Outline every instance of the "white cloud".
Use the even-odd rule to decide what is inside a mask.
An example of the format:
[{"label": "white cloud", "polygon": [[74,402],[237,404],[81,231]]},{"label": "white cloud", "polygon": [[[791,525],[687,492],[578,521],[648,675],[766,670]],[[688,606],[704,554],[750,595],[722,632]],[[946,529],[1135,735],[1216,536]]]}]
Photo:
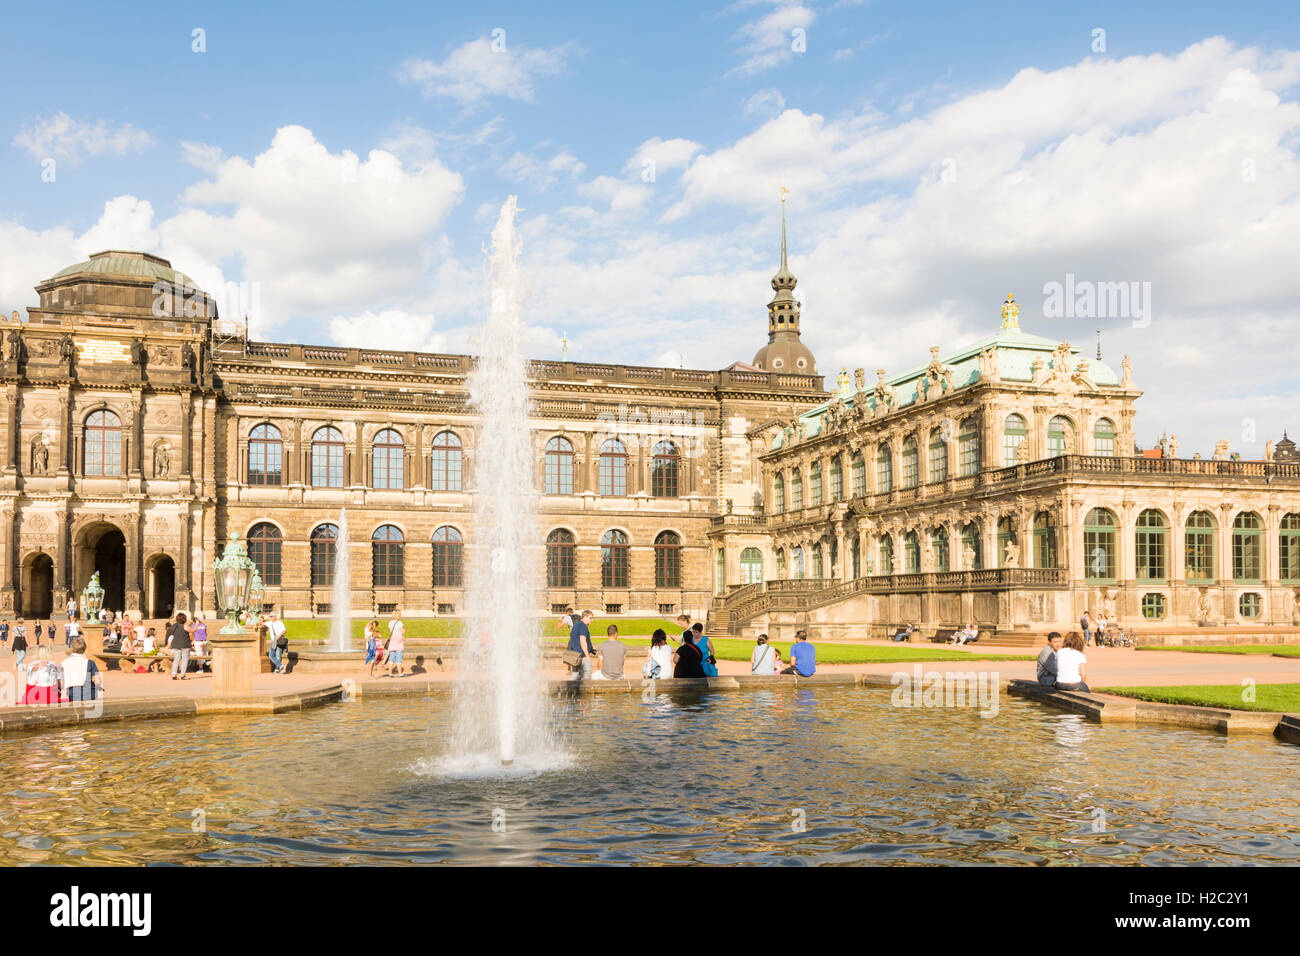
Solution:
[{"label": "white cloud", "polygon": [[216,146],[207,144],[185,141],[181,141],[182,160],[187,163],[207,173],[215,173],[226,158],[223,150]]},{"label": "white cloud", "polygon": [[773,88],[765,88],[757,91],[746,100],[742,111],[746,117],[758,116],[763,118],[767,118],[780,113],[785,107],[785,99],[779,89]]},{"label": "white cloud", "polygon": [[331,337],[335,343],[349,347],[394,349],[441,352],[447,348],[448,336],[435,330],[436,320],[432,312],[411,312],[401,309],[389,309],[377,313],[368,310],[353,316],[336,316],[330,319],[328,325]]},{"label": "white cloud", "polygon": [[154,143],[149,134],[128,124],[113,126],[101,119],[93,123],[73,119],[66,113],[60,112],[48,117],[35,117],[15,136],[12,145],[27,150],[37,161],[52,158],[74,166],[89,157],[104,155],[122,155],[142,152]]},{"label": "white cloud", "polygon": [[555,185],[562,176],[571,180],[580,177],[586,170],[586,166],[575,156],[566,150],[562,150],[549,159],[543,159],[518,150],[497,169],[498,174],[512,181],[529,186],[539,191],[544,191]]},{"label": "white cloud", "polygon": [[745,59],[741,64],[729,71],[728,75],[752,75],[770,68],[790,62],[795,57],[794,44],[796,30],[806,31],[815,18],[815,12],[799,3],[782,3],[775,9],[741,27],[736,36],[742,41],[741,52]]},{"label": "white cloud", "polygon": [[625,213],[642,209],[649,199],[652,190],[639,182],[631,183],[606,176],[600,176],[587,183],[579,184],[578,189],[579,194],[590,199],[606,202],[612,213]]},{"label": "white cloud", "polygon": [[467,105],[495,96],[529,102],[535,99],[534,81],[540,77],[555,75],[563,71],[567,59],[577,52],[576,44],[568,43],[548,49],[520,48],[507,43],[502,47],[489,38],[479,38],[456,48],[441,62],[417,58],[408,59],[397,72],[401,82],[419,86],[426,97],[448,97]]},{"label": "white cloud", "polygon": [[627,173],[642,176],[647,169],[652,169],[656,179],[660,172],[685,168],[694,156],[703,149],[701,144],[682,138],[664,140],[658,137],[654,137],[643,142],[629,158],[624,168]]}]

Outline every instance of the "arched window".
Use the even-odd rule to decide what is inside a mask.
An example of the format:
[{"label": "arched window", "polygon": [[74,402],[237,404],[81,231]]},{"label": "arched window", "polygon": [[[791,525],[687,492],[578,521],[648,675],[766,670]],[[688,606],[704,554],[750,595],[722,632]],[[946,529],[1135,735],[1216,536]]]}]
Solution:
[{"label": "arched window", "polygon": [[850,547],[851,571],[853,579],[862,578],[861,555],[861,548],[859,539],[856,533],[851,536]]},{"label": "arched window", "polygon": [[878,574],[891,576],[894,572],[893,565],[893,554],[894,550],[892,538],[889,534],[882,534],[878,540]]},{"label": "arched window", "polygon": [[603,496],[625,496],[627,492],[626,482],[627,462],[627,454],[623,443],[616,439],[608,439],[601,446],[598,465],[598,482],[599,494]]},{"label": "arched window", "polygon": [[774,505],[774,511],[779,514],[785,510],[785,483],[783,475],[778,472],[774,477],[773,491]]},{"label": "arched window", "polygon": [[776,574],[778,579],[785,579],[786,573],[786,558],[784,548],[778,548],[775,553]]},{"label": "arched window", "polygon": [[256,486],[277,486],[282,484],[282,472],[283,446],[281,433],[277,427],[264,422],[251,429],[248,445],[248,484]]},{"label": "arched window", "polygon": [[116,414],[106,409],[91,413],[85,420],[83,444],[83,474],[87,476],[120,476],[122,472],[122,430],[120,420]]},{"label": "arched window", "polygon": [[1057,553],[1056,530],[1050,511],[1040,511],[1035,515],[1033,527],[1034,555],[1034,561],[1033,566],[1037,568],[1057,568]]},{"label": "arched window", "polygon": [[680,453],[676,445],[669,441],[661,441],[654,445],[651,470],[651,495],[657,498],[676,498],[679,494]]},{"label": "arched window", "polygon": [[947,446],[942,428],[938,427],[932,429],[929,435],[927,451],[928,467],[928,482],[933,483],[941,482],[947,479]]},{"label": "arched window", "polygon": [[565,529],[554,529],[546,538],[547,586],[551,588],[573,588],[576,545],[573,533]]},{"label": "arched window", "polygon": [[[681,584],[681,538],[673,531],[664,531],[657,535],[654,542],[655,554],[655,580],[657,588],[679,588]],[[722,584],[725,590],[725,554],[724,556]]]},{"label": "arched window", "polygon": [[[1010,516],[1004,516],[997,521],[997,561],[998,567],[1006,567],[1006,551],[1008,543],[1019,544],[1014,518]],[[1024,567],[1026,563],[1022,558],[1020,566]]]},{"label": "arched window", "polygon": [[793,566],[792,571],[794,579],[802,579],[805,577],[804,556],[803,548],[800,546],[795,546],[792,550],[791,557]]},{"label": "arched window", "polygon": [[876,461],[877,481],[876,490],[878,494],[891,492],[893,487],[892,480],[892,452],[887,444],[882,443],[878,448]]},{"label": "arched window", "polygon": [[830,469],[830,500],[832,503],[840,501],[843,497],[842,470],[840,455],[836,455],[831,458]]},{"label": "arched window", "polygon": [[463,455],[461,439],[452,431],[443,431],[434,436],[431,448],[431,491],[462,491],[462,473]]},{"label": "arched window", "polygon": [[905,439],[902,447],[901,464],[901,488],[915,488],[918,483],[919,456],[917,439],[913,434]]},{"label": "arched window", "polygon": [[383,429],[375,437],[372,449],[372,481],[374,489],[389,490],[399,490],[404,488],[404,443],[400,434],[393,429]]},{"label": "arched window", "polygon": [[717,548],[715,555],[715,565],[714,582],[715,594],[720,595],[725,594],[727,585],[726,574],[726,553],[724,548]]},{"label": "arched window", "polygon": [[601,554],[602,588],[628,588],[628,540],[626,534],[618,530],[609,530],[601,537]]},{"label": "arched window", "polygon": [[329,587],[333,586],[339,530],[336,525],[327,523],[317,526],[312,532],[310,538],[310,569],[311,583],[313,587]]},{"label": "arched window", "polygon": [[572,445],[568,439],[558,436],[549,440],[545,448],[544,481],[545,494],[561,495],[573,494],[574,458]]},{"label": "arched window", "polygon": [[791,490],[791,509],[796,511],[802,509],[803,505],[802,498],[802,478],[800,470],[796,469],[792,475],[790,490]]},{"label": "arched window", "polygon": [[450,526],[441,526],[433,533],[432,548],[433,587],[459,588],[463,586],[463,559],[464,547],[463,538],[460,531]]},{"label": "arched window", "polygon": [[1279,554],[1279,577],[1283,583],[1292,584],[1300,583],[1300,514],[1288,513],[1280,521]]},{"label": "arched window", "polygon": [[1234,522],[1232,536],[1232,550],[1233,580],[1238,583],[1256,583],[1261,579],[1262,539],[1262,523],[1260,517],[1252,512],[1243,512],[1237,516]]},{"label": "arched window", "polygon": [[982,529],[979,521],[973,521],[968,523],[962,528],[963,570],[979,570],[983,568],[982,545]]},{"label": "arched window", "polygon": [[1072,426],[1069,420],[1063,416],[1057,415],[1050,420],[1048,427],[1047,457],[1054,457],[1066,454],[1067,438],[1072,432]]},{"label": "arched window", "polygon": [[823,554],[822,544],[818,542],[812,546],[812,578],[816,579],[820,579],[824,577]]},{"label": "arched window", "polygon": [[740,559],[740,564],[742,583],[743,585],[763,583],[763,560],[761,552],[758,548],[751,547],[743,549]]},{"label": "arched window", "polygon": [[810,505],[815,507],[822,504],[822,471],[820,462],[815,462],[811,465],[810,472]]},{"label": "arched window", "polygon": [[373,587],[402,587],[404,580],[404,539],[401,531],[393,525],[383,525],[375,531],[372,537],[372,555]]},{"label": "arched window", "polygon": [[1167,524],[1163,514],[1155,509],[1146,509],[1138,515],[1135,528],[1135,545],[1136,579],[1141,580],[1153,580],[1162,581],[1167,578],[1168,533]]},{"label": "arched window", "polygon": [[1004,427],[1003,437],[1004,457],[1004,467],[1016,466],[1019,462],[1019,447],[1022,441],[1027,441],[1028,432],[1025,417],[1014,413],[1007,417]]},{"label": "arched window", "polygon": [[1096,582],[1111,583],[1115,581],[1117,569],[1116,542],[1116,519],[1112,512],[1103,508],[1094,508],[1086,515],[1084,525],[1084,546],[1085,580]]},{"label": "arched window", "polygon": [[340,430],[331,426],[326,426],[318,429],[313,435],[311,442],[311,482],[314,487],[344,488],[344,464],[345,456],[343,435]]},{"label": "arched window", "polygon": [[1201,510],[1191,513],[1187,519],[1185,529],[1185,577],[1188,582],[1211,583],[1216,577],[1215,566],[1217,523],[1210,512]]},{"label": "arched window", "polygon": [[934,572],[946,572],[950,570],[949,542],[947,528],[937,527],[930,530],[930,544],[934,557]]},{"label": "arched window", "polygon": [[1094,427],[1094,442],[1093,455],[1107,457],[1115,457],[1115,442],[1116,434],[1113,422],[1107,418],[1099,418]]},{"label": "arched window", "polygon": [[279,587],[281,580],[281,554],[282,536],[279,528],[267,521],[252,526],[247,535],[247,551],[249,557],[257,567],[263,585]]},{"label": "arched window", "polygon": [[859,497],[866,494],[866,486],[865,459],[863,453],[859,450],[852,459],[852,490],[854,497]]},{"label": "arched window", "polygon": [[971,417],[962,421],[959,428],[958,442],[959,460],[959,475],[963,477],[976,474],[979,470],[980,464],[980,445],[978,428],[975,418]]},{"label": "arched window", "polygon": [[904,536],[904,556],[903,573],[918,573],[920,569],[919,558],[919,545],[918,536],[915,531],[907,531]]}]

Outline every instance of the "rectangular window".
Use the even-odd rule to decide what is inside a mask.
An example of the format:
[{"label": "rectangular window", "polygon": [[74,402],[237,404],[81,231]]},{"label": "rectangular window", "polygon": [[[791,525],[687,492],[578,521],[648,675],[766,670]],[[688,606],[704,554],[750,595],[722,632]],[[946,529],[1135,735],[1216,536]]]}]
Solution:
[{"label": "rectangular window", "polygon": [[660,603],[658,606],[658,610],[660,614],[673,614],[676,610],[676,605],[669,603]]},{"label": "rectangular window", "polygon": [[622,613],[623,606],[620,604],[605,604],[605,613],[611,615],[617,615]]},{"label": "rectangular window", "polygon": [[329,444],[316,446],[312,452],[312,485],[318,487],[329,487],[340,488],[344,487],[344,450],[341,445]]},{"label": "rectangular window", "polygon": [[979,437],[973,422],[963,422],[963,429],[959,437],[959,467],[961,476],[975,475],[979,469]]},{"label": "rectangular window", "polygon": [[[456,613],[456,607],[454,604],[446,603],[439,603],[437,606],[437,613],[439,614],[452,615]],[[564,606],[559,606],[560,613],[564,611]]]},{"label": "rectangular window", "polygon": [[282,481],[282,445],[278,442],[256,441],[249,444],[249,472],[248,477],[250,485],[280,485]]},{"label": "rectangular window", "polygon": [[858,497],[865,495],[866,491],[865,464],[865,460],[862,456],[854,457],[852,468],[852,480],[853,496]]},{"label": "rectangular window", "polygon": [[574,470],[572,453],[554,452],[547,452],[545,460],[545,494],[564,494],[573,494]]},{"label": "rectangular window", "polygon": [[1213,562],[1214,558],[1215,531],[1211,529],[1188,529],[1185,538],[1185,578],[1190,581],[1211,581],[1214,576]]},{"label": "rectangular window", "polygon": [[837,458],[831,468],[831,477],[830,500],[837,503],[842,497],[842,469]]}]

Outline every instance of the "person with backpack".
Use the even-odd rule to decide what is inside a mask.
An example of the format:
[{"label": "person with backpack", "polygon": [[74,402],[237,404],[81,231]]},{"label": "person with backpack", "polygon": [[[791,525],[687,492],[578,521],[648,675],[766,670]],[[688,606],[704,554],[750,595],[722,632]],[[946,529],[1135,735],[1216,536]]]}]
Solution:
[{"label": "person with backpack", "polygon": [[673,678],[705,678],[706,674],[703,667],[703,655],[701,651],[693,642],[694,632],[693,630],[683,632],[683,640],[673,655],[674,668],[673,673]]},{"label": "person with backpack", "polygon": [[755,650],[751,653],[751,674],[772,677],[776,672],[774,648],[768,643],[768,634],[761,634],[757,639]]}]

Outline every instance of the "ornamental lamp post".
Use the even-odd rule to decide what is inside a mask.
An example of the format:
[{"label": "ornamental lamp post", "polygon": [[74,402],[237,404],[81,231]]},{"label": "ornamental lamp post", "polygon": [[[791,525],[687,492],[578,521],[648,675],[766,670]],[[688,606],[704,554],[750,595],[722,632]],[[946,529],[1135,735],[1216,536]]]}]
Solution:
[{"label": "ornamental lamp post", "polygon": [[244,630],[238,618],[248,610],[255,595],[254,582],[261,588],[260,576],[237,533],[231,532],[222,556],[213,565],[214,579],[218,613],[227,616],[228,624],[211,638],[213,660],[214,692],[220,694],[250,694],[252,689],[252,679],[258,668],[257,633]]},{"label": "ornamental lamp post", "polygon": [[87,623],[94,621],[102,608],[105,591],[99,582],[99,572],[95,571],[92,575],[89,582],[81,594],[81,600],[82,612]]},{"label": "ornamental lamp post", "polygon": [[249,593],[249,608],[250,614],[260,614],[265,604],[265,588],[261,579],[259,570],[254,566]]}]

